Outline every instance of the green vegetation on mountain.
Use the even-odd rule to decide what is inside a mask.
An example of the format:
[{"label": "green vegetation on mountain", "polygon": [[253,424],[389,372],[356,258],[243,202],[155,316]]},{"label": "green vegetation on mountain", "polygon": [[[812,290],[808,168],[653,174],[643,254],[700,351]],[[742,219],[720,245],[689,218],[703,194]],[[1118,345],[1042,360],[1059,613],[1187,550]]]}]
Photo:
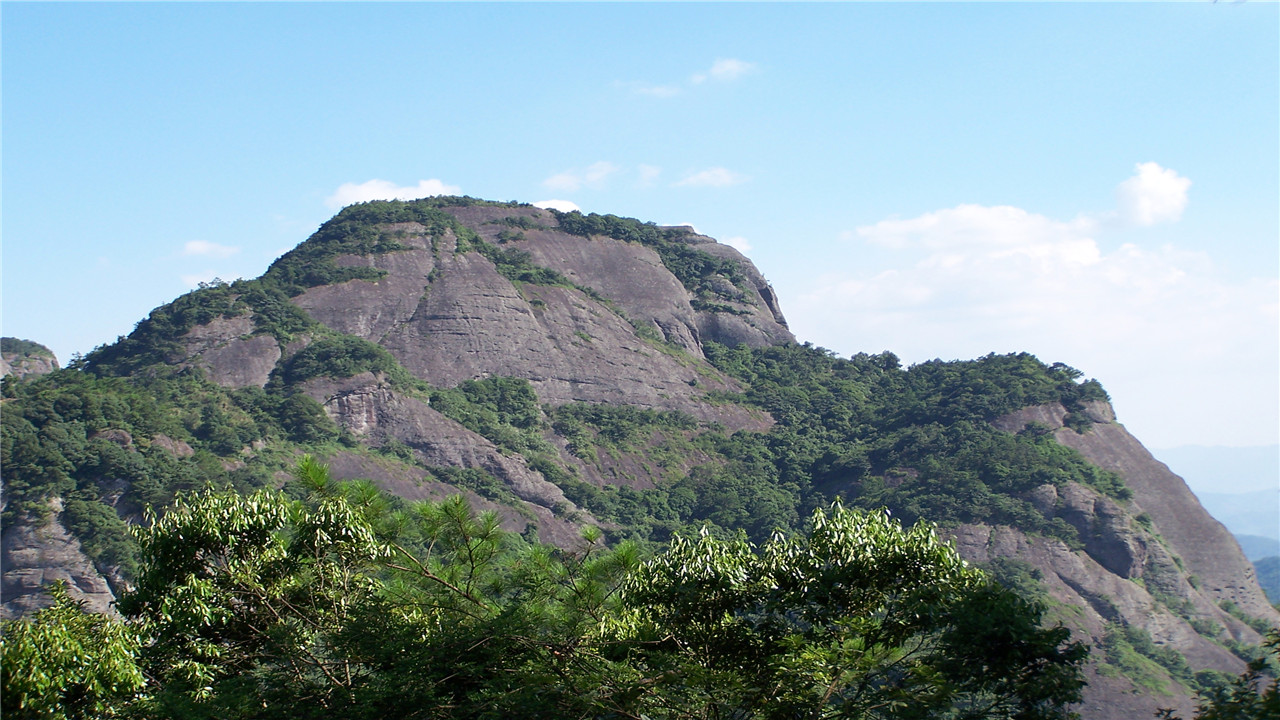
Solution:
[{"label": "green vegetation on mountain", "polygon": [[[1247,669],[1238,677],[1218,686],[1199,693],[1198,709],[1192,720],[1269,720],[1280,716],[1280,630],[1272,629],[1263,644],[1265,650],[1260,656],[1249,661]],[[1163,710],[1158,713],[1159,720],[1182,720],[1171,710]]]},{"label": "green vegetation on mountain", "polygon": [[141,532],[138,584],[120,599],[123,621],[85,615],[64,598],[29,623],[4,623],[2,710],[11,717],[285,718],[429,718],[536,717],[763,718],[822,717],[895,718],[1068,718],[1066,704],[1079,698],[1084,650],[1063,628],[1041,628],[1040,611],[969,567],[924,524],[907,530],[884,514],[833,509],[814,512],[803,534],[776,537],[761,546],[703,535],[675,538],[665,551],[646,561],[628,543],[602,550],[588,533],[584,550],[564,553],[499,531],[495,515],[475,516],[461,499],[401,508],[366,483],[333,484],[324,468],[307,458],[296,469],[298,501],[272,491],[188,494]]},{"label": "green vegetation on mountain", "polygon": [[29,355],[45,357],[53,357],[53,352],[43,345],[33,341],[11,337],[2,337],[0,340],[0,353],[7,355],[14,355],[25,356]]},{"label": "green vegetation on mountain", "polygon": [[775,527],[795,528],[800,517],[837,495],[850,505],[866,509],[886,507],[909,523],[922,518],[941,523],[978,522],[1010,525],[1080,545],[1077,531],[1059,518],[1047,519],[1021,496],[1040,485],[1078,482],[1123,501],[1131,494],[1117,475],[1099,470],[1034,426],[1016,436],[994,429],[988,421],[1024,406],[1058,402],[1078,412],[1086,401],[1106,398],[1097,382],[1078,383],[1078,372],[1064,366],[1046,366],[1030,355],[989,356],[976,361],[932,362],[904,370],[891,354],[841,359],[815,347],[729,348],[708,343],[707,357],[716,367],[747,385],[743,395],[721,399],[768,411],[779,423],[767,434],[741,432],[726,436],[722,429],[701,426],[678,414],[570,405],[553,410],[553,426],[576,456],[597,463],[601,452],[631,451],[656,459],[674,454],[708,459],[681,476],[644,493],[611,488],[595,489],[567,483],[566,493],[602,518],[618,521],[624,536],[662,541],[677,527],[708,522],[727,531],[743,529],[755,540],[764,540]]}]

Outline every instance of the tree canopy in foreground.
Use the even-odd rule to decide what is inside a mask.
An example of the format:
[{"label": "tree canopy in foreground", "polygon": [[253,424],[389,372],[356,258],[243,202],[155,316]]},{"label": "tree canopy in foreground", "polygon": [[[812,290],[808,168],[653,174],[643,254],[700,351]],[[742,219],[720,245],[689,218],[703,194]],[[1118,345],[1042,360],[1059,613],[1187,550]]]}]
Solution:
[{"label": "tree canopy in foreground", "polygon": [[305,458],[290,493],[264,490],[248,496],[216,491],[182,496],[167,513],[140,531],[137,586],[119,600],[123,620],[84,616],[66,596],[31,622],[5,623],[3,709],[6,717],[361,718],[563,717],[568,718],[1066,718],[1082,687],[1083,645],[1069,642],[1066,628],[1042,628],[1041,611],[969,566],[924,523],[906,529],[886,513],[855,511],[838,505],[814,512],[803,535],[776,534],[762,545],[708,534],[674,538],[665,551],[647,560],[629,543],[605,550],[591,531],[576,553],[533,544],[500,529],[495,515],[475,515],[461,498],[403,507],[366,482],[333,483],[322,465]]}]

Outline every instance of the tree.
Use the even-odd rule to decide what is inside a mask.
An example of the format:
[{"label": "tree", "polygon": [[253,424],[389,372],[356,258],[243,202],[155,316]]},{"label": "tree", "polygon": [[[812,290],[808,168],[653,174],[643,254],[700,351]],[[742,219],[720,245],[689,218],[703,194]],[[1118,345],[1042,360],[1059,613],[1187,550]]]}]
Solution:
[{"label": "tree", "polygon": [[[1249,663],[1245,672],[1229,684],[1201,694],[1194,720],[1273,720],[1280,717],[1280,680],[1276,674],[1280,660],[1280,630],[1273,629],[1267,636],[1263,644],[1266,652]],[[1156,715],[1164,720],[1181,720],[1172,710],[1165,709]],[[1270,683],[1266,684],[1269,675]]]},{"label": "tree", "polygon": [[496,514],[476,515],[462,498],[400,507],[367,482],[333,483],[325,467],[306,457],[295,472],[297,501],[275,491],[181,495],[170,512],[139,533],[141,572],[119,606],[144,640],[136,656],[151,685],[130,707],[142,716],[194,718],[602,718],[1013,718],[1035,720],[1069,717],[1063,706],[1078,697],[1083,647],[1067,642],[1067,630],[1040,628],[1040,610],[989,581],[920,523],[906,531],[885,512],[816,511],[804,536],[776,535],[759,549],[742,538],[677,537],[665,552],[642,564],[633,545],[601,548],[599,531],[589,529],[576,553],[531,544],[500,529]]},{"label": "tree", "polygon": [[776,536],[758,550],[743,539],[722,540],[705,533],[694,539],[679,538],[626,582],[625,593],[634,662],[646,671],[653,690],[644,714],[655,718],[1067,718],[1066,704],[1079,700],[1085,647],[1068,641],[1066,628],[1040,628],[1041,610],[998,586],[967,564],[924,523],[905,530],[885,512],[861,513],[838,506],[813,514],[807,536]]},{"label": "tree", "polygon": [[297,467],[296,477],[315,491],[310,503],[291,501],[279,492],[263,490],[248,496],[216,491],[178,497],[169,512],[138,532],[140,568],[135,588],[121,597],[119,607],[147,638],[141,650],[141,663],[155,687],[146,713],[159,716],[218,717],[250,716],[249,709],[307,697],[319,708],[349,694],[367,670],[357,659],[334,652],[334,639],[347,630],[378,589],[372,569],[389,552],[360,512],[344,496],[322,493],[328,486],[327,469],[307,456]]},{"label": "tree", "polygon": [[29,621],[3,621],[0,625],[0,671],[3,677],[0,693],[0,707],[5,718],[42,719],[116,718],[129,700],[144,687],[144,677],[135,661],[138,639],[133,629],[113,617],[85,612],[82,602],[71,599],[65,583],[56,583],[49,588],[54,604],[40,611]]}]

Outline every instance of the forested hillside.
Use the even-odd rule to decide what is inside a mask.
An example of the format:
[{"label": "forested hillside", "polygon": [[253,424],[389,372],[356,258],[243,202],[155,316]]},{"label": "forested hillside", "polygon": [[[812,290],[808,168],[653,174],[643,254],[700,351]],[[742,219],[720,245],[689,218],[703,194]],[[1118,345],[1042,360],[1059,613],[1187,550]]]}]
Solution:
[{"label": "forested hillside", "polygon": [[[51,602],[41,587],[58,578],[102,612],[116,596],[129,623],[145,623],[140,668],[160,687],[147,712],[255,715],[246,708],[327,697],[317,708],[376,706],[412,657],[485,645],[515,665],[459,665],[457,677],[420,677],[419,698],[439,716],[467,716],[536,702],[515,686],[554,673],[556,713],[711,717],[730,709],[770,717],[763,707],[853,708],[884,699],[886,717],[917,717],[888,699],[895,691],[929,697],[930,707],[990,707],[987,717],[1017,714],[1001,697],[1069,698],[1070,671],[1054,687],[988,687],[999,663],[1026,663],[1033,656],[985,658],[987,676],[967,677],[962,649],[988,643],[965,617],[1028,617],[1018,639],[1066,669],[1077,651],[1050,630],[1059,622],[1090,647],[1082,712],[1087,719],[1131,717],[1167,706],[1189,715],[1191,695],[1222,686],[1259,653],[1260,634],[1280,623],[1234,543],[1225,544],[1185,487],[1116,424],[1102,386],[1071,367],[1020,354],[903,367],[891,353],[843,358],[792,338],[768,282],[737,252],[686,229],[460,198],[352,205],[257,279],[207,285],[152,312],[129,336],[41,377],[3,380],[5,612],[19,616]],[[934,523],[972,568],[913,529],[913,549],[946,566],[937,613],[880,642],[883,607],[808,601],[823,620],[794,617],[798,596],[765,593],[808,552],[829,522],[850,538],[866,528],[887,553],[916,522]],[[249,564],[230,577],[235,561],[194,571],[158,549],[202,516],[201,538]],[[271,568],[250,563],[243,548],[291,547],[317,528],[331,536],[315,566],[286,554]],[[265,621],[298,591],[314,604],[341,589],[351,606]],[[206,585],[182,586],[189,571],[214,583],[207,616],[175,621],[176,597],[205,597]],[[351,656],[361,683],[332,677],[328,659],[303,670],[283,664],[314,653]],[[907,679],[873,680],[904,642],[920,649]],[[334,480],[368,479],[346,488],[331,482],[291,480],[305,454],[320,460]],[[869,675],[830,675],[821,693],[793,679],[853,663]],[[510,686],[469,685],[464,673],[510,672]],[[431,539],[450,519],[458,529],[434,556]],[[484,548],[492,564],[458,563],[464,548]],[[221,654],[256,632],[255,649],[238,658]],[[232,617],[247,593],[258,598],[253,617]],[[324,634],[284,638],[315,620]],[[994,590],[973,566],[1022,599]],[[705,575],[680,575],[709,557]],[[451,621],[423,608],[447,604]],[[274,590],[245,583],[273,576]],[[680,604],[706,603],[706,618]],[[492,512],[488,526],[469,512]]]}]

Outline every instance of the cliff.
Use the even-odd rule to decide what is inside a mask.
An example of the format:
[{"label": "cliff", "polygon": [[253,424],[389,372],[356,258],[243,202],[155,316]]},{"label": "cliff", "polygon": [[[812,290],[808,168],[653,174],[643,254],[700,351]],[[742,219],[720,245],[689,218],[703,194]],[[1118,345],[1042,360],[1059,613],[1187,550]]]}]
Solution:
[{"label": "cliff", "polygon": [[43,375],[58,369],[59,365],[54,353],[43,345],[27,340],[9,337],[0,338],[0,376],[13,376],[20,379],[25,377]]},{"label": "cliff", "polygon": [[[73,593],[106,608],[112,583],[127,582],[129,551],[123,527],[180,492],[210,484],[244,489],[283,485],[301,453],[319,455],[338,479],[367,478],[403,502],[464,494],[474,506],[496,512],[506,529],[568,548],[587,524],[652,545],[708,525],[760,540],[778,527],[794,529],[806,510],[834,500],[939,523],[966,558],[1051,603],[1051,615],[1094,646],[1090,688],[1080,712],[1088,720],[1150,716],[1158,706],[1191,710],[1191,690],[1215,672],[1237,674],[1261,627],[1280,624],[1234,539],[1200,507],[1185,485],[1118,424],[1100,386],[1024,354],[902,368],[891,354],[843,359],[794,340],[770,285],[743,255],[689,229],[459,198],[353,205],[272,266],[262,278],[203,288],[155,310],[129,337],[89,355],[82,370],[21,383],[6,400],[4,612],[19,615],[41,604],[40,586],[52,577],[72,579]],[[60,505],[64,497],[81,503],[74,519]]]}]

